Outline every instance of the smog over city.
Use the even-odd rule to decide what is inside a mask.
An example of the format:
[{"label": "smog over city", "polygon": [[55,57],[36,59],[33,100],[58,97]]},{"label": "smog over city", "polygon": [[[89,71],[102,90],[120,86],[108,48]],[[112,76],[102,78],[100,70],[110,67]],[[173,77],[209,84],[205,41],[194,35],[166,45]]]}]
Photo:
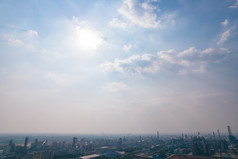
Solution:
[{"label": "smog over city", "polygon": [[21,0],[1,1],[0,2],[0,158],[9,159],[30,159],[108,158],[238,158],[238,26],[238,0],[62,0]]}]

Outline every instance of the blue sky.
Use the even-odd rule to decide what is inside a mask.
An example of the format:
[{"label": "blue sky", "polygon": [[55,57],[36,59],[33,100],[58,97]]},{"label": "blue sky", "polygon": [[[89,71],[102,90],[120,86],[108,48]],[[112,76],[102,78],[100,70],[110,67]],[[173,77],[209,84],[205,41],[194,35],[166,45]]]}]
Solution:
[{"label": "blue sky", "polygon": [[168,1],[164,0],[120,0],[116,1],[100,0],[78,1],[18,1],[11,0],[7,1],[0,1],[0,120],[0,133],[142,133],[155,133],[158,129],[161,133],[202,132],[209,132],[218,129],[225,133],[227,124],[231,126],[234,132],[238,132],[237,118],[238,106],[238,73],[237,69],[238,53],[238,38],[237,34],[238,18],[238,1],[232,0],[213,0],[209,1],[197,0],[190,1],[186,0]]}]

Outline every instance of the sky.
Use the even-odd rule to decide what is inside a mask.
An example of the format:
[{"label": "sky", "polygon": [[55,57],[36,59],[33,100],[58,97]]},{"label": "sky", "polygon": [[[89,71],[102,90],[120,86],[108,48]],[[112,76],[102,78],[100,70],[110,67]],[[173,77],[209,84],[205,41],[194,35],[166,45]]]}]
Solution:
[{"label": "sky", "polygon": [[182,133],[211,132],[219,129],[223,133],[227,133],[226,125],[230,125],[233,132],[238,133],[238,35],[238,1],[234,0],[122,0],[59,0],[55,1],[25,0],[20,1],[14,0],[2,1],[0,3],[0,133],[65,133],[116,134],[123,133],[136,134],[155,133],[159,130],[160,134],[173,133]]}]

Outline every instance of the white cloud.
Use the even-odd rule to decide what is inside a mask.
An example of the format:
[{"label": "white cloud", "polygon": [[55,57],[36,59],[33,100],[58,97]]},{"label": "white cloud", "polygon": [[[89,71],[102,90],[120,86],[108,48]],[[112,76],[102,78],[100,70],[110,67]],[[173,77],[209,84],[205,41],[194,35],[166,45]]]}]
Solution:
[{"label": "white cloud", "polygon": [[178,61],[178,64],[182,66],[189,67],[190,66],[190,62],[187,60],[182,60]]},{"label": "white cloud", "polygon": [[154,56],[153,56],[150,54],[143,54],[141,57],[142,60],[145,61],[151,61]]},{"label": "white cloud", "polygon": [[215,49],[213,48],[209,48],[204,50],[201,52],[202,55],[207,54],[212,54],[213,53]]},{"label": "white cloud", "polygon": [[143,67],[144,66],[140,67],[140,66],[135,68],[135,70],[136,72],[141,74],[142,73],[150,73],[154,74],[158,72],[160,68],[158,62],[156,61],[152,61],[154,62],[150,62],[152,63],[148,65]]},{"label": "white cloud", "polygon": [[237,2],[232,5],[228,7],[230,8],[238,8],[238,0],[236,0],[236,1]]},{"label": "white cloud", "polygon": [[27,34],[32,37],[34,36],[38,36],[38,32],[33,30],[29,30],[28,29]]},{"label": "white cloud", "polygon": [[17,38],[8,38],[7,41],[8,45],[15,47],[20,47],[28,50],[32,50],[31,51],[35,49],[35,47],[31,44],[25,43],[19,39]]},{"label": "white cloud", "polygon": [[104,70],[105,71],[120,72],[124,72],[123,68],[120,66],[120,63],[118,59],[115,59],[113,64],[113,62],[107,62],[103,64],[100,65]]},{"label": "white cloud", "polygon": [[117,19],[119,18],[113,18],[111,22],[110,20],[110,25],[114,27],[125,28],[129,25],[129,23],[120,21],[120,20]]},{"label": "white cloud", "polygon": [[126,45],[123,45],[123,49],[125,52],[129,52],[132,47],[132,45],[130,44]]},{"label": "white cloud", "polygon": [[218,39],[217,45],[220,45],[224,43],[231,35],[231,29],[230,28],[226,30],[220,35],[219,41]]},{"label": "white cloud", "polygon": [[228,19],[225,19],[221,24],[224,26],[222,27],[226,27],[227,26],[229,22]]},{"label": "white cloud", "polygon": [[152,12],[158,8],[156,7],[151,5],[147,2],[143,2],[141,5],[144,10],[151,11]]},{"label": "white cloud", "polygon": [[8,41],[9,46],[10,45],[19,46],[23,46],[24,44],[22,41],[16,38],[9,38]]},{"label": "white cloud", "polygon": [[199,50],[194,47],[190,47],[190,48],[183,51],[178,54],[178,57],[194,56],[195,54],[199,54],[200,52],[200,50]]},{"label": "white cloud", "polygon": [[[20,29],[18,29],[14,30],[6,31],[4,35],[2,37],[3,39],[7,44],[13,48],[13,47],[17,47],[20,48],[25,51],[27,50],[34,51],[36,50],[35,41],[35,39],[31,37],[36,36],[38,36],[38,32],[33,30],[29,30],[25,31],[24,29],[18,30]],[[19,49],[17,52],[21,52]],[[25,48],[26,50],[24,50]]]},{"label": "white cloud", "polygon": [[228,27],[227,27],[229,23],[228,19],[226,19],[222,22],[221,23],[223,27],[223,31],[218,37],[217,45],[221,45],[231,37],[232,35],[232,34],[236,33],[233,31],[236,29],[236,25],[235,25]]},{"label": "white cloud", "polygon": [[[160,10],[155,6],[152,5],[150,1],[138,2],[140,1],[134,0],[124,0],[122,5],[118,10],[119,13],[131,23],[134,24],[138,25],[144,28],[154,28],[163,27],[168,24],[170,23],[174,23],[174,14],[169,14],[161,16],[161,18],[160,19],[157,15]],[[113,26],[119,27],[123,27],[122,28],[127,26],[128,22],[122,22],[117,19],[117,18],[115,18],[109,23]]]},{"label": "white cloud", "polygon": [[182,69],[181,71],[180,69],[178,73],[181,75],[186,75],[188,73],[187,70]]},{"label": "white cloud", "polygon": [[204,65],[200,65],[199,68],[193,70],[191,71],[199,73],[203,73],[207,70],[205,70],[205,66]]},{"label": "white cloud", "polygon": [[131,56],[125,59],[115,59],[114,62],[107,62],[101,65],[104,71],[121,72],[123,73],[128,72],[134,74],[150,73],[154,74],[161,70],[167,70],[174,71],[182,75],[186,75],[190,72],[197,73],[201,73],[205,72],[206,68],[205,68],[207,64],[212,63],[218,63],[223,60],[226,55],[229,51],[228,49],[224,48],[209,48],[202,50],[196,49],[195,47],[191,47],[178,53],[176,50],[160,51],[155,55],[150,54],[136,55]]},{"label": "white cloud", "polygon": [[108,83],[107,85],[103,87],[103,90],[110,92],[125,91],[130,89],[131,88],[124,83],[122,82],[111,82],[113,83]]},{"label": "white cloud", "polygon": [[[150,9],[147,9],[141,7],[146,4],[146,2],[139,6],[142,10],[140,12],[136,5],[136,1],[130,0],[125,0],[122,5],[121,8],[119,8],[118,12],[129,20],[133,23],[141,26],[145,28],[154,28],[158,27],[159,23],[156,20],[157,17],[155,13],[153,13],[153,10],[151,6]],[[147,4],[148,6],[150,5],[148,4]]]},{"label": "white cloud", "polygon": [[229,53],[230,52],[228,48],[219,48],[219,53],[222,53],[220,54],[225,53]]},{"label": "white cloud", "polygon": [[176,55],[176,51],[171,49],[172,50],[164,51],[159,51],[157,54],[158,58],[163,61],[167,63],[173,64],[174,62],[175,64],[174,57],[175,53]]},{"label": "white cloud", "polygon": [[106,71],[121,72],[141,73],[147,72],[150,73],[156,73],[159,69],[159,65],[158,67],[157,61],[152,60],[153,55],[145,54],[141,56],[139,55],[135,55],[131,56],[126,59],[122,60],[118,59],[115,59],[114,62],[109,62],[102,64],[101,63],[101,67]]}]

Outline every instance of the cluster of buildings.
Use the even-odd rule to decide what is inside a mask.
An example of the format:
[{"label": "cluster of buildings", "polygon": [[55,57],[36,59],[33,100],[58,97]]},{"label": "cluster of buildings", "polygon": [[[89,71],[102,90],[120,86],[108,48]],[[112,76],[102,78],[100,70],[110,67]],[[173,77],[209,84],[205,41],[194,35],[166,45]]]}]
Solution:
[{"label": "cluster of buildings", "polygon": [[49,137],[40,141],[37,138],[33,140],[32,137],[26,137],[22,144],[15,144],[13,140],[10,140],[8,144],[4,144],[0,145],[0,158],[5,159],[73,159],[71,158],[80,159],[89,159],[93,158],[97,159],[118,158],[123,158],[127,159],[136,158],[140,159],[155,158],[187,159],[187,158],[191,159],[222,158],[238,158],[238,141],[234,135],[232,134],[230,126],[228,126],[228,135],[220,135],[219,131],[204,136],[199,133],[196,135],[188,135],[184,134],[175,136],[160,136],[158,131],[156,135],[146,135],[138,136],[140,135],[117,136],[104,136],[106,135],[99,136],[73,137],[69,140],[63,140],[63,136],[53,140]]}]

